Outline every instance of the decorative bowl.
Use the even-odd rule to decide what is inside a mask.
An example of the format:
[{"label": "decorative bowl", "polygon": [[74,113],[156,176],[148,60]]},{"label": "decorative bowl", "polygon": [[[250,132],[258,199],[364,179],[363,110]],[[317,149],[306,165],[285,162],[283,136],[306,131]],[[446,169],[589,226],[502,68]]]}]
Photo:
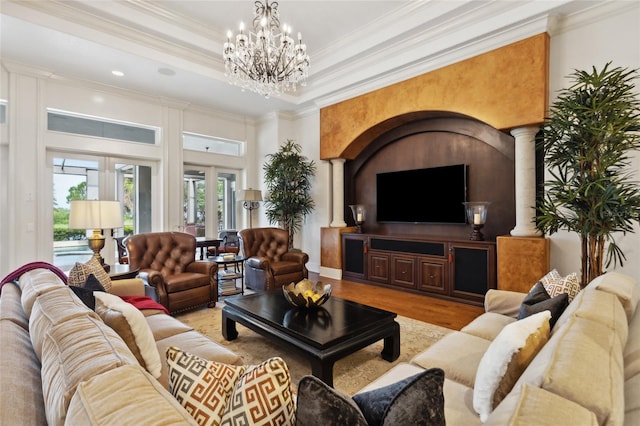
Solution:
[{"label": "decorative bowl", "polygon": [[314,283],[310,280],[304,279],[297,283],[291,283],[282,287],[284,295],[290,304],[296,307],[303,308],[318,308],[328,300],[331,295],[331,285],[320,282]]}]

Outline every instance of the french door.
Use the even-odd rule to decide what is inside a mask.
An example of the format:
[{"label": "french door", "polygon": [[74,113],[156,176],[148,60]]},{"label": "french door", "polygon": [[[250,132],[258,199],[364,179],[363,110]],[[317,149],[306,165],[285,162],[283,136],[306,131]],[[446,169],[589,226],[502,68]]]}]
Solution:
[{"label": "french door", "polygon": [[153,162],[144,162],[112,157],[92,156],[64,153],[50,153],[49,159],[53,172],[53,263],[64,269],[70,269],[77,262],[87,261],[93,255],[87,244],[86,237],[91,230],[69,230],[69,201],[80,199],[93,199],[116,200],[121,203],[124,228],[112,230],[105,230],[105,248],[101,251],[106,263],[113,264],[118,258],[114,238],[144,232],[150,232],[155,219],[152,213],[152,205],[160,205],[160,201],[154,199],[153,187],[157,168]]},{"label": "french door", "polygon": [[236,186],[238,171],[234,170],[225,170],[214,167],[207,167],[184,164],[183,181],[183,228],[185,232],[198,236],[216,237],[222,229],[236,229],[238,216],[236,198]]}]

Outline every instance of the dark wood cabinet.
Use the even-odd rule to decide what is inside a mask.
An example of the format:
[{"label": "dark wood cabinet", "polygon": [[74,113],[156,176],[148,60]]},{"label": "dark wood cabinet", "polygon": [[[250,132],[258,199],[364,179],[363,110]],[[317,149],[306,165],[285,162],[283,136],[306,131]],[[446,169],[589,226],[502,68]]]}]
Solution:
[{"label": "dark wood cabinet", "polygon": [[491,288],[496,288],[496,259],[494,242],[433,239],[421,237],[404,237],[368,234],[354,234],[346,233],[342,235],[343,251],[343,278],[380,285],[462,301],[478,305],[483,304],[485,292]]}]

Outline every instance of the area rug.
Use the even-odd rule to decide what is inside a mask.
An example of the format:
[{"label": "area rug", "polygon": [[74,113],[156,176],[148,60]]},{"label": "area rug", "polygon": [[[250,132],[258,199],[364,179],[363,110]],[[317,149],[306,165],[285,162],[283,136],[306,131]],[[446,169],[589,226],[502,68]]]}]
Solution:
[{"label": "area rug", "polygon": [[[410,361],[415,355],[424,350],[453,330],[404,317],[399,316],[395,320],[400,324],[401,352],[399,359],[391,363],[382,359],[380,353],[383,348],[383,340],[379,341],[336,362],[334,366],[334,387],[351,396],[398,363]],[[238,338],[232,341],[225,341],[221,331],[221,312],[224,302],[218,302],[215,308],[205,308],[177,315],[176,318],[241,356],[245,364],[257,364],[272,356],[278,356],[285,360],[290,370],[293,385],[297,390],[297,384],[303,376],[311,374],[310,364],[301,356],[275,343],[267,341],[264,337],[237,323]]]}]

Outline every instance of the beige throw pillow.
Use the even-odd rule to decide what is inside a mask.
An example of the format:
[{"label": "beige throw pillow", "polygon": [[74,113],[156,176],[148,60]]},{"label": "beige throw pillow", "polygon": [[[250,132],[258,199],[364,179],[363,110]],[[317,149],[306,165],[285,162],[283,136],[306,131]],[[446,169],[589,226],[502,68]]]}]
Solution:
[{"label": "beige throw pillow", "polygon": [[540,350],[549,339],[550,331],[549,323],[551,315],[549,311],[544,311],[507,325],[503,329],[493,341],[481,359],[477,370],[473,395],[473,407],[480,416],[481,421],[485,422],[491,412],[511,390],[522,373]]},{"label": "beige throw pillow", "polygon": [[162,368],[160,356],[155,342],[153,334],[142,313],[132,305],[124,301],[119,297],[108,293],[100,292],[94,292],[96,303],[96,312],[108,326],[112,328],[125,342],[140,364],[143,367],[156,379],[160,377]]}]

